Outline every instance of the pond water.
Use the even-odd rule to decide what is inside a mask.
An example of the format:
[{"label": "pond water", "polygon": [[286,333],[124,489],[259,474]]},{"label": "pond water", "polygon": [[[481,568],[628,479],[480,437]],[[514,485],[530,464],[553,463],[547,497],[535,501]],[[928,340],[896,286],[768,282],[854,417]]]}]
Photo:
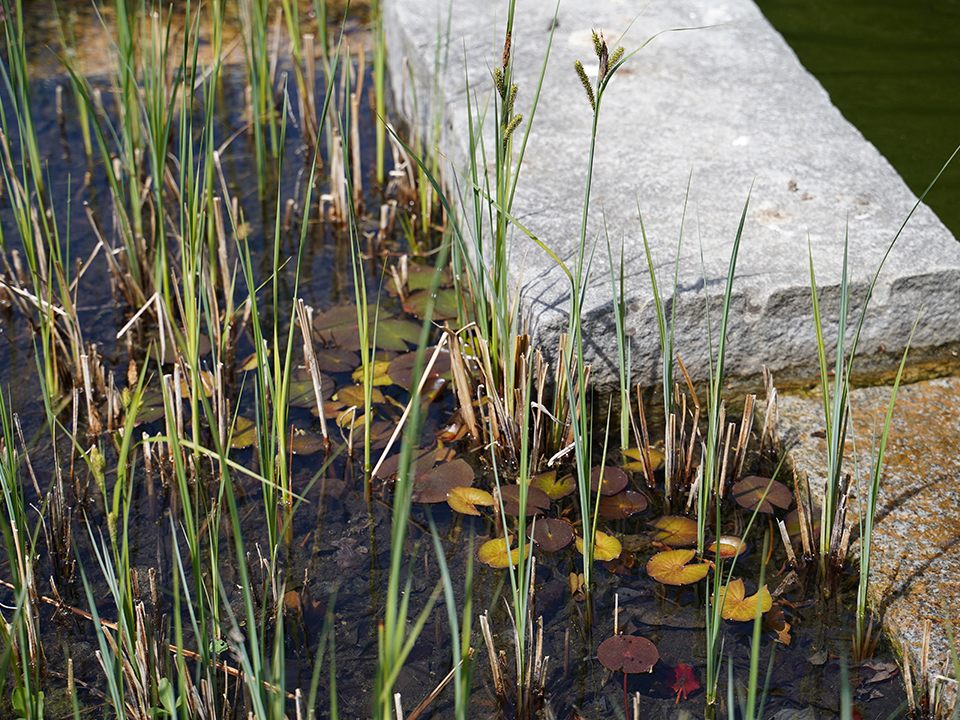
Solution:
[{"label": "pond water", "polygon": [[[640,692],[643,717],[672,719],[704,715],[704,689],[678,682],[678,671],[687,666],[700,687],[704,681],[704,586],[673,587],[654,581],[644,569],[649,558],[661,549],[646,523],[662,514],[658,491],[646,488],[638,472],[628,475],[630,486],[650,497],[650,508],[629,518],[602,521],[604,531],[619,538],[626,550],[617,563],[597,564],[593,622],[569,581],[582,569],[582,558],[573,546],[537,554],[535,616],[544,616],[545,694],[553,717],[622,717],[624,693]],[[277,577],[286,582],[282,608],[269,604],[275,581],[262,558],[271,556],[264,527],[269,509],[260,480],[236,474],[235,489],[247,559],[264,613],[280,611],[287,616],[282,644],[288,690],[308,687],[325,616],[329,610],[335,619],[337,697],[341,717],[367,717],[370,709],[390,555],[392,484],[378,480],[367,497],[359,458],[341,452],[327,465],[322,452],[302,452],[288,458],[292,491],[304,497],[279,548]],[[849,661],[853,617],[844,602],[824,602],[804,578],[778,592],[777,606],[789,628],[771,621],[762,634],[760,672],[772,664],[765,715],[782,719],[838,716],[842,663]],[[21,416],[40,488],[50,487],[58,476],[53,447],[69,467],[65,501],[75,512],[68,533],[78,560],[91,581],[101,617],[117,619],[92,551],[97,539],[109,536],[108,508],[62,431],[52,442],[41,403],[33,330],[13,308],[0,319],[7,343],[0,359],[0,378],[8,405]],[[33,111],[60,228],[70,227],[70,263],[90,257],[97,244],[83,203],[88,203],[108,239],[115,236],[103,161],[88,162],[82,153],[76,105],[66,97],[63,124],[59,124],[54,97],[67,80],[57,68],[40,64],[31,78]],[[427,530],[430,511],[437,524],[457,601],[462,607],[471,557],[474,615],[489,609],[497,649],[512,657],[511,620],[505,608],[510,586],[505,572],[476,561],[477,547],[501,529],[492,512],[473,519],[439,503],[414,505],[405,552],[412,578],[408,596],[414,613],[427,604],[440,575]],[[243,118],[244,76],[238,66],[228,66],[218,89],[216,143],[240,133],[224,153],[225,185],[244,210],[257,282],[271,275],[277,200],[303,202],[306,150],[292,128],[283,149],[286,172],[258,187],[252,142]],[[183,501],[168,474],[148,470],[139,461],[127,528],[135,573],[144,596],[151,571],[157,591],[146,604],[156,628],[169,628],[175,597],[186,598],[174,577],[183,538],[170,530],[183,520]],[[41,684],[57,717],[64,716],[65,657],[74,658],[81,712],[101,712],[105,689],[93,623],[66,612],[39,621],[47,657]],[[118,300],[102,253],[77,286],[78,317],[86,342],[94,342],[121,386],[131,357],[143,363],[143,345],[151,339],[148,327],[130,349],[117,334],[137,309]],[[354,297],[348,235],[336,225],[319,220],[315,203],[308,216],[297,294],[320,311],[342,306]],[[431,614],[396,683],[408,710],[424,698],[450,669],[451,632],[441,608]],[[863,717],[887,717],[903,710],[905,694],[888,646],[880,645],[873,665],[852,669],[854,700]],[[442,464],[464,458],[477,473],[476,486],[493,487],[485,450],[449,438],[448,426],[456,409],[452,392],[442,388],[429,411],[422,442]],[[649,674],[626,676],[605,669],[597,659],[597,646],[615,631],[644,636],[658,645],[660,660]],[[37,577],[54,577],[67,606],[90,609],[78,576],[38,532]],[[751,623],[724,620],[723,688],[729,666],[742,689],[749,673]],[[488,663],[474,616],[473,718],[498,716]],[[239,368],[256,343],[248,329],[239,340],[229,388],[241,416],[254,417],[253,371]],[[409,393],[394,384],[379,407],[373,447],[380,451]],[[389,239],[384,256],[371,259],[365,283],[373,296],[380,290],[382,267],[395,261],[405,241],[399,234]],[[291,263],[280,275],[276,317],[282,332],[288,325],[295,278]],[[300,437],[319,437],[311,400],[292,407],[289,423]],[[751,550],[740,566],[752,593],[759,573],[764,522],[748,541]],[[198,510],[212,513],[217,487],[213,473],[199,472],[194,490]],[[239,611],[237,562],[225,561],[220,569],[227,604]],[[766,566],[769,587],[776,588],[788,577],[783,549],[778,542]],[[365,176],[372,166],[373,123],[365,101],[360,131]],[[8,252],[20,245],[7,194],[0,210]],[[424,717],[450,718],[454,702],[448,689],[426,709]],[[230,455],[242,467],[258,470],[258,452],[239,442]],[[300,248],[296,217],[291,232],[280,233],[281,255],[294,258]],[[552,502],[547,516],[577,520],[577,507],[570,498]],[[724,531],[741,532],[747,515],[733,506],[724,513]],[[339,390],[351,387],[354,361],[328,373]],[[319,698],[320,717],[330,716],[330,680],[324,667]],[[345,342],[330,343],[319,353],[335,365],[344,363]],[[108,460],[107,488],[114,482],[116,449],[105,435],[100,441]],[[136,431],[156,435],[165,432],[162,414],[145,420]],[[233,533],[225,521],[203,528],[226,546]],[[377,208],[386,195],[366,181],[366,208]],[[168,363],[152,371],[147,383],[156,396],[159,374],[172,372]],[[400,314],[399,301],[383,292],[383,309]],[[265,318],[273,312],[271,293],[259,292]],[[103,80],[106,114],[116,116],[107,81]],[[853,576],[844,576],[840,598],[850,600]],[[386,350],[378,358],[395,361],[404,350]],[[376,229],[376,217],[363,217],[361,230]],[[245,717],[242,699],[232,705],[232,716]],[[334,447],[343,450],[347,440],[335,429]],[[9,692],[0,700],[4,713],[11,708]],[[733,717],[736,712],[721,704],[720,717]],[[354,43],[367,41],[355,23]],[[69,405],[59,419],[70,428]],[[37,49],[51,43],[48,37],[33,41]],[[9,606],[14,597],[5,591],[0,601]],[[39,594],[54,592],[45,580]],[[41,500],[27,487],[29,502]],[[184,645],[197,646],[189,633]]]},{"label": "pond water", "polygon": [[[960,143],[960,5],[954,0],[758,0],[758,5],[798,55],[805,67],[818,78],[842,113],[885,155],[918,196],[925,190]],[[925,200],[955,235],[960,238],[960,164],[954,161]]]}]

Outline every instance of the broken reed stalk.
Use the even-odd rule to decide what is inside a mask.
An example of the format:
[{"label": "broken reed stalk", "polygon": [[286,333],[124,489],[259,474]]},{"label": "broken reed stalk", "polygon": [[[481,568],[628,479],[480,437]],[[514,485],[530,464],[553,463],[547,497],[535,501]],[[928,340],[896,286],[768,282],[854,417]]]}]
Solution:
[{"label": "broken reed stalk", "polygon": [[305,305],[302,299],[298,298],[296,302],[296,313],[303,337],[303,349],[308,371],[312,381],[325,449],[329,449],[329,439],[322,391],[321,376],[313,343],[312,332],[312,322],[313,308]]}]

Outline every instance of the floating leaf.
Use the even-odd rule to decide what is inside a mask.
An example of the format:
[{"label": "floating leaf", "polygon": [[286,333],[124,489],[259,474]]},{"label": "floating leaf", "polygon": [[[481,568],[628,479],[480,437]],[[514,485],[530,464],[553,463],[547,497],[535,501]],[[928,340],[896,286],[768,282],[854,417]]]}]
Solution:
[{"label": "floating leaf", "polygon": [[[415,477],[423,474],[434,466],[436,459],[436,448],[433,447],[417,451],[417,455],[412,458],[410,464],[410,474]],[[400,459],[400,454],[398,453],[385,460],[376,474],[376,478],[385,479],[397,473]]]},{"label": "floating leaf", "polygon": [[610,519],[623,519],[644,511],[648,505],[647,498],[641,493],[634,491],[626,491],[616,495],[600,498],[598,511],[601,516]]},{"label": "floating leaf", "polygon": [[[629,470],[635,472],[643,472],[644,468],[642,454],[640,448],[630,448],[621,452],[625,457],[630,458],[633,462],[624,463],[621,467],[625,470]],[[663,453],[653,448],[649,448],[649,455],[651,466],[654,471],[658,470],[663,467],[665,459]]]},{"label": "floating leaf", "polygon": [[290,450],[293,454],[300,455],[311,455],[324,449],[324,442],[322,437],[301,431],[295,431],[292,438]]},{"label": "floating leaf", "polygon": [[689,518],[681,516],[665,516],[648,523],[658,531],[651,534],[652,538],[657,541],[670,546],[680,546],[694,544],[697,540],[697,523]]},{"label": "floating leaf", "polygon": [[242,372],[249,372],[257,369],[258,365],[258,358],[256,353],[252,353],[238,362],[238,369]]},{"label": "floating leaf", "polygon": [[[313,383],[312,380],[292,381],[289,386],[288,405],[292,407],[303,408],[315,408],[316,402]],[[334,389],[334,384],[331,378],[326,376],[321,373],[320,379],[321,383],[321,391],[324,400],[328,400],[332,396]]]},{"label": "floating leaf", "polygon": [[[364,395],[364,388],[360,385],[348,385],[338,390],[333,399],[351,406],[363,407],[365,402]],[[371,400],[373,404],[383,403],[385,400],[384,396],[380,390],[376,388],[372,388]]]},{"label": "floating leaf", "polygon": [[433,468],[415,480],[412,498],[413,502],[424,503],[432,503],[445,502],[450,491],[457,487],[467,487],[471,486],[475,476],[473,468],[464,460],[459,458]]},{"label": "floating leaf", "polygon": [[576,482],[572,474],[570,474],[558,479],[556,471],[549,471],[536,476],[531,481],[531,486],[536,487],[543,491],[552,500],[558,500],[571,494],[576,489]]},{"label": "floating leaf", "polygon": [[[413,386],[413,371],[416,359],[417,352],[410,352],[399,355],[390,362],[387,372],[395,384],[409,391]],[[431,378],[440,378],[449,379],[451,374],[450,363],[450,356],[448,352],[441,352],[438,356],[430,375]],[[427,348],[424,367],[433,352],[433,348]]]},{"label": "floating leaf", "polygon": [[[801,533],[799,517],[799,511],[795,508],[783,519],[788,533],[791,539],[797,544],[801,544]],[[814,523],[813,534],[814,539],[819,538],[820,530],[820,523],[822,512],[818,505],[813,508]]]},{"label": "floating leaf", "polygon": [[[594,538],[594,559],[601,561],[610,561],[618,557],[622,551],[622,545],[616,538],[600,531],[596,531]],[[576,539],[576,546],[578,551],[582,554],[584,553],[584,546],[583,539],[578,536]]]},{"label": "floating leaf", "polygon": [[[372,383],[373,386],[387,386],[395,383],[388,374],[388,369],[390,364],[390,360],[375,360],[372,365],[371,369]],[[352,380],[356,383],[362,383],[363,379],[363,367],[361,366],[354,370],[351,376]]]},{"label": "floating leaf", "polygon": [[492,506],[494,502],[493,496],[489,493],[479,488],[467,487],[456,487],[449,491],[447,497],[447,503],[453,510],[462,514],[477,515],[481,515],[476,505],[487,506]]},{"label": "floating leaf", "polygon": [[[719,558],[726,559],[738,556],[747,550],[747,545],[743,540],[735,536],[721,536],[718,540],[713,542],[707,547],[707,551],[718,555]],[[719,554],[717,550],[719,544]]]},{"label": "floating leaf", "polygon": [[582,573],[570,573],[569,580],[569,584],[572,598],[577,602],[582,602],[585,598],[585,575]]},{"label": "floating leaf", "polygon": [[[481,546],[478,551],[478,558],[483,562],[495,568],[504,568],[518,563],[520,558],[520,547],[508,550],[512,537],[506,538],[500,538],[488,541]],[[529,551],[529,545],[526,550]]]},{"label": "floating leaf", "polygon": [[568,521],[561,519],[545,518],[538,519],[532,528],[532,539],[544,552],[555,552],[569,545],[575,534],[572,526]]},{"label": "floating leaf", "polygon": [[677,692],[677,705],[682,695],[683,699],[687,699],[688,694],[700,688],[700,683],[696,678],[692,669],[687,665],[680,663],[668,673],[668,678],[669,686],[673,691]]},{"label": "floating leaf", "polygon": [[[453,287],[437,291],[434,307],[434,318],[439,320],[456,318],[458,313],[458,293]],[[424,317],[430,294],[429,289],[414,291],[403,303],[404,311],[418,318]]]},{"label": "floating leaf", "polygon": [[648,562],[646,566],[647,573],[660,583],[671,585],[687,585],[697,582],[705,577],[711,566],[707,563],[688,564],[696,554],[696,550],[688,549],[680,549],[660,552],[652,557]]},{"label": "floating leaf", "polygon": [[660,657],[655,644],[643,637],[631,635],[615,635],[604,640],[598,648],[597,657],[603,666],[613,671],[621,671],[626,674],[650,672]]},{"label": "floating leaf", "polygon": [[361,360],[358,354],[354,352],[340,348],[326,348],[317,352],[317,363],[320,370],[327,373],[344,372],[351,372],[361,364]]},{"label": "floating leaf", "polygon": [[139,407],[136,416],[137,424],[144,423],[151,423],[164,417],[165,413],[163,402],[163,398],[160,392],[156,390],[148,390],[143,393]]},{"label": "floating leaf", "polygon": [[[550,499],[545,493],[537,488],[527,486],[526,515],[529,516],[545,512],[550,507]],[[511,516],[518,516],[520,512],[520,485],[506,485],[499,488],[503,504],[504,512]]]},{"label": "floating leaf", "polygon": [[243,449],[255,445],[256,441],[256,424],[251,420],[242,416],[238,416],[234,424],[233,432],[230,438],[230,447],[234,449]]},{"label": "floating leaf", "polygon": [[772,607],[772,598],[765,584],[759,592],[749,597],[745,597],[744,582],[738,578],[721,589],[717,595],[715,601],[720,607],[721,616],[726,619],[744,622],[753,620],[755,616],[758,602],[760,602],[761,613],[767,612]]},{"label": "floating leaf", "polygon": [[399,351],[408,351],[408,343],[415,346],[419,341],[421,325],[405,319],[394,318],[379,321],[376,328],[376,335],[375,339],[376,347],[381,349]]},{"label": "floating leaf", "polygon": [[591,472],[591,490],[597,493],[598,487],[601,494],[607,496],[614,495],[624,489],[627,485],[629,480],[625,472],[618,468],[610,466],[595,466]]},{"label": "floating leaf", "polygon": [[749,510],[758,510],[763,513],[774,514],[774,506],[785,509],[789,508],[792,501],[792,495],[789,489],[781,483],[771,479],[758,476],[747,476],[732,487],[733,496],[737,503]]}]

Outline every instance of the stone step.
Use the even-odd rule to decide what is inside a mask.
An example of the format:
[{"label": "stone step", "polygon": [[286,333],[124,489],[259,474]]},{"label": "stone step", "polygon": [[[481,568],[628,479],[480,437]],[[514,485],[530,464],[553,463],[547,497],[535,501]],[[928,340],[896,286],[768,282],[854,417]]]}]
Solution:
[{"label": "stone step", "polygon": [[[833,106],[828,95],[750,0],[683,0],[668,3],[627,0],[613,3],[563,3],[559,9],[551,52],[513,206],[514,216],[572,267],[579,242],[593,112],[572,65],[579,59],[591,74],[597,66],[590,30],[602,31],[611,51],[619,42],[630,52],[658,32],[679,28],[712,27],[658,35],[615,74],[604,95],[598,129],[588,230],[589,254],[599,238],[583,312],[585,355],[600,386],[613,386],[618,375],[612,292],[604,229],[611,239],[618,268],[620,243],[625,243],[627,328],[631,336],[634,380],[649,387],[659,383],[661,362],[651,288],[637,211],[639,207],[668,309],[676,303],[675,347],[696,381],[707,375],[705,296],[710,297],[714,344],[731,251],[748,198],[733,293],[726,366],[730,380],[754,381],[765,364],[782,385],[809,382],[817,365],[810,293],[809,240],[825,315],[836,319],[845,238],[849,238],[849,263],[854,292],[851,319],[859,318],[859,301],[917,200],[893,168]],[[463,192],[468,143],[468,102],[464,77],[469,76],[473,108],[486,108],[492,125],[492,69],[501,63],[508,2],[485,0],[389,0],[385,5],[391,83],[399,112],[428,138],[440,112],[439,151],[448,162],[444,181]],[[921,204],[890,253],[875,290],[859,347],[859,373],[883,373],[894,369],[922,303],[924,312],[910,353],[912,363],[951,363],[960,337],[960,246],[931,210]],[[512,280],[521,290],[521,311],[530,321],[535,342],[550,354],[567,328],[570,287],[563,272],[545,252],[517,231],[511,251]],[[522,134],[526,128],[553,20],[553,4],[519,2],[512,41]],[[681,235],[676,293],[672,282]]]}]

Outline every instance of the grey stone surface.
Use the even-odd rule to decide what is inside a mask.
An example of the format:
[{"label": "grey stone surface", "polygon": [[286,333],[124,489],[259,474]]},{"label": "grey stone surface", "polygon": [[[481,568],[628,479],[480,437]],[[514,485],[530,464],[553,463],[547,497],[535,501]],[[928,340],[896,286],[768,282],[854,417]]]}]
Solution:
[{"label": "grey stone surface", "polygon": [[[812,377],[816,362],[807,247],[809,237],[825,314],[835,318],[845,235],[849,234],[851,274],[856,296],[861,299],[884,254],[917,200],[890,165],[845,119],[751,0],[659,0],[648,5],[642,0],[561,4],[554,42],[514,205],[515,215],[565,261],[572,262],[579,235],[592,118],[590,107],[572,67],[576,58],[596,73],[590,29],[601,30],[613,50],[621,33],[628,52],[659,31],[700,25],[713,28],[660,34],[615,75],[602,101],[588,236],[591,243],[600,236],[584,313],[585,354],[599,383],[611,384],[617,376],[610,278],[601,212],[617,255],[625,242],[628,306],[635,380],[649,386],[659,382],[659,350],[651,290],[638,221],[639,204],[662,287],[677,305],[676,348],[696,379],[706,377],[705,285],[715,329],[731,251],[744,206],[750,196],[737,268],[726,367],[729,376],[753,380],[765,363],[782,383]],[[386,0],[389,66],[398,109],[410,121],[417,107],[423,132],[429,132],[431,108],[443,108],[440,152],[458,168],[466,166],[467,116],[465,65],[478,106],[485,107],[492,86],[491,73],[502,53],[507,2],[486,0]],[[924,311],[913,344],[912,358],[937,361],[943,348],[960,340],[960,246],[928,207],[920,206],[890,254],[872,300],[859,350],[873,359],[860,368],[880,372],[894,367],[922,302]],[[550,257],[517,232],[512,250],[513,281],[522,287],[522,310],[530,318],[535,339],[549,354],[566,328],[570,286]],[[519,112],[528,117],[555,8],[551,2],[519,2],[513,39]],[[435,76],[435,50],[452,6],[446,72]],[[676,295],[671,288],[688,178],[689,191]],[[447,183],[457,176],[448,168]]]}]

